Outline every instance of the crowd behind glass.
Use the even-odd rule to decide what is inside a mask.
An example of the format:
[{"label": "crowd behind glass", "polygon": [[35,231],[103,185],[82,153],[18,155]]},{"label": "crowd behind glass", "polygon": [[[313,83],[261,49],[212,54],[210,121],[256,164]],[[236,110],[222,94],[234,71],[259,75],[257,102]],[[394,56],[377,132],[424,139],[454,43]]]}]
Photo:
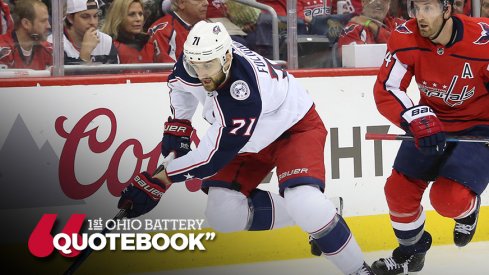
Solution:
[{"label": "crowd behind glass", "polygon": [[[192,26],[201,20],[219,21],[225,25],[234,40],[273,60],[272,49],[272,14],[232,0],[65,0],[62,32],[65,65],[80,65],[154,63],[174,63],[182,52],[185,39]],[[300,68],[324,68],[341,66],[341,62],[331,62],[341,58],[341,46],[351,44],[369,44],[386,43],[393,30],[408,19],[405,1],[393,0],[297,0],[297,33],[299,38],[297,48]],[[53,64],[53,39],[51,24],[51,0],[0,0],[0,74],[12,69],[49,70]],[[287,0],[256,0],[261,3],[272,7],[277,13],[279,25],[279,46],[280,60],[287,60]],[[454,0],[454,13],[473,14],[470,0]],[[480,0],[480,17],[489,17],[489,0]],[[124,70],[123,73],[141,73],[149,70]]]}]

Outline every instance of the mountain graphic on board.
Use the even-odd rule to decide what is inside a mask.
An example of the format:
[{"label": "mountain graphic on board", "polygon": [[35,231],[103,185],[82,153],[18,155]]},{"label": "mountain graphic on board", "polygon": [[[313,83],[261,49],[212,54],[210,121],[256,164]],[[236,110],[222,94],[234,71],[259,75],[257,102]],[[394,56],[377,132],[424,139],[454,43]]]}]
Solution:
[{"label": "mountain graphic on board", "polygon": [[51,145],[46,141],[39,149],[25,123],[19,114],[18,115],[3,145],[0,149],[0,210],[43,207],[85,204],[85,202],[73,200],[67,197],[62,191],[59,182],[58,174],[59,160]]}]

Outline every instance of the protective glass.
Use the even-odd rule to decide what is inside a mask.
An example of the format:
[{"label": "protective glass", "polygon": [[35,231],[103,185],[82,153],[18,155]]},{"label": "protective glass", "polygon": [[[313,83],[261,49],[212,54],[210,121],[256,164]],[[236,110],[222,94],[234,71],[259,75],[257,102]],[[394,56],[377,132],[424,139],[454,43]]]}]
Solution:
[{"label": "protective glass", "polygon": [[407,4],[408,14],[411,18],[415,18],[420,16],[427,17],[431,17],[438,16],[443,13],[443,6],[441,2],[440,1],[424,0],[407,0]]}]

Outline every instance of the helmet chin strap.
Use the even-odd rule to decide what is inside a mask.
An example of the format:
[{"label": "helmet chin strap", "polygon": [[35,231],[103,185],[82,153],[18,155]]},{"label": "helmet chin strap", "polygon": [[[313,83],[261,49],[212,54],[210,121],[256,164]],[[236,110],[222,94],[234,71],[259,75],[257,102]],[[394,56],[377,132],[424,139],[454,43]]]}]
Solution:
[{"label": "helmet chin strap", "polygon": [[444,9],[442,15],[442,17],[443,21],[441,26],[439,30],[434,37],[432,37],[428,38],[432,41],[436,40],[439,36],[444,28],[444,27],[446,23],[450,17],[447,19],[444,18],[444,15],[447,10],[448,9]]},{"label": "helmet chin strap", "polygon": [[[224,78],[227,78],[229,73],[232,62],[232,53],[229,52],[227,53],[226,54],[226,60],[223,65],[222,68],[222,70],[226,77]],[[227,62],[229,62],[229,64],[227,68],[225,68],[225,66]],[[229,53],[229,59],[228,61],[227,54]]]}]

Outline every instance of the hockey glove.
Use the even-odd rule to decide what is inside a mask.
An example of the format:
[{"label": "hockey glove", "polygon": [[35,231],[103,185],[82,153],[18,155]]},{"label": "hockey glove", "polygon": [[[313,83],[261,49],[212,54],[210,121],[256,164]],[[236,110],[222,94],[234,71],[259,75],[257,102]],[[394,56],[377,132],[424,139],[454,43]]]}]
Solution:
[{"label": "hockey glove", "polygon": [[186,120],[174,119],[168,118],[168,122],[164,123],[164,134],[162,139],[161,150],[162,156],[166,157],[172,152],[174,152],[176,158],[180,157],[187,154],[191,150],[190,145],[191,141],[190,138],[193,128],[190,121]]},{"label": "hockey glove", "polygon": [[128,218],[138,217],[152,210],[157,205],[163,194],[166,190],[166,186],[159,180],[151,177],[147,172],[143,172],[136,175],[128,186],[122,191],[120,199],[118,203],[118,208],[122,209],[126,209]]},{"label": "hockey glove", "polygon": [[403,127],[407,132],[412,134],[415,140],[416,147],[423,153],[427,155],[439,155],[443,153],[446,147],[446,137],[443,131],[443,127],[440,121],[430,107],[423,105],[418,105],[404,111],[401,115],[402,119],[404,120]]}]

